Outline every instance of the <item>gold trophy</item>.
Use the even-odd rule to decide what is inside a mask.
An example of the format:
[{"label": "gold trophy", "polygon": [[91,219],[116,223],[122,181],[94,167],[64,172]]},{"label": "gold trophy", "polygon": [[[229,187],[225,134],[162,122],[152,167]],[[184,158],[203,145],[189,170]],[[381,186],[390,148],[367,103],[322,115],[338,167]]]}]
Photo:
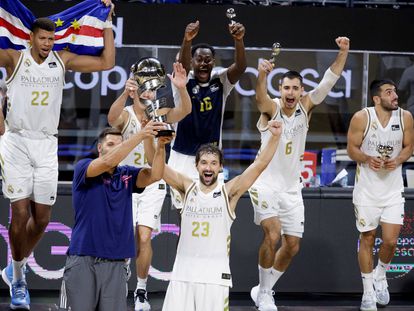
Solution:
[{"label": "gold trophy", "polygon": [[226,17],[229,18],[230,22],[230,24],[231,26],[235,24],[236,23],[233,19],[237,16],[236,15],[234,8],[230,8],[226,10]]},{"label": "gold trophy", "polygon": [[[159,61],[158,59],[151,57],[147,57],[140,60],[131,66],[131,72],[139,87],[140,93],[142,93],[149,90],[154,92],[163,87],[165,87],[165,79],[166,75],[164,67]],[[166,123],[166,114],[169,110],[167,104],[166,97],[154,100],[144,99],[140,98],[140,101],[146,106],[145,110],[146,116],[154,121]],[[165,130],[159,130],[157,136],[172,136],[175,131],[171,124],[167,124]]]},{"label": "gold trophy", "polygon": [[275,66],[276,58],[280,53],[281,49],[281,47],[280,43],[276,42],[272,45],[272,50],[271,57],[269,61],[272,63],[273,67]]}]

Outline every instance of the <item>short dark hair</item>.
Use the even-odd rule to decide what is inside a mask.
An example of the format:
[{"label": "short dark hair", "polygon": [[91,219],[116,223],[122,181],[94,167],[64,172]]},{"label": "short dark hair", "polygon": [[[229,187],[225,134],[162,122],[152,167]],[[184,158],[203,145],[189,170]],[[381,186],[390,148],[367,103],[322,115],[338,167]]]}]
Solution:
[{"label": "short dark hair", "polygon": [[113,135],[122,136],[122,132],[119,130],[115,128],[111,127],[105,127],[101,132],[98,137],[98,144],[102,143],[106,137],[107,136],[109,135]]},{"label": "short dark hair", "polygon": [[303,82],[303,78],[300,74],[299,72],[290,70],[292,71],[288,71],[283,74],[280,80],[280,84],[282,84],[284,79],[287,78],[291,80],[296,78],[300,80],[300,83],[302,86]]},{"label": "short dark hair", "polygon": [[388,84],[392,85],[395,87],[397,87],[394,81],[390,79],[386,78],[384,79],[377,79],[372,81],[370,85],[370,90],[371,98],[373,98],[375,96],[379,96],[381,88],[382,85]]},{"label": "short dark hair", "polygon": [[196,166],[200,160],[201,156],[208,153],[216,155],[219,157],[219,163],[222,165],[224,161],[223,153],[216,145],[209,143],[211,144],[204,144],[199,147],[196,153],[195,162],[196,160]]},{"label": "short dark hair", "polygon": [[56,27],[55,23],[50,19],[46,17],[40,17],[42,18],[37,18],[32,25],[32,29],[31,29],[33,33],[37,30],[40,29],[48,31],[55,31]]},{"label": "short dark hair", "polygon": [[191,54],[193,58],[194,56],[194,55],[197,49],[209,49],[214,57],[215,57],[215,49],[210,45],[206,43],[201,43],[194,45],[191,50]]}]

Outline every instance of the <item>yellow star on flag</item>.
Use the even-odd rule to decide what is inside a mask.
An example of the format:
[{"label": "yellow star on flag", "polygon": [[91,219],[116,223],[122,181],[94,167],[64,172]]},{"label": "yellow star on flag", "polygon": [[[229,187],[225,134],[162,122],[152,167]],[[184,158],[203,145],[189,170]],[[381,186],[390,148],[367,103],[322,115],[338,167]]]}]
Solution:
[{"label": "yellow star on flag", "polygon": [[75,29],[73,30],[77,30],[81,28],[81,26],[79,22],[78,22],[76,18],[72,23],[71,21],[72,27]]},{"label": "yellow star on flag", "polygon": [[63,26],[64,21],[62,21],[59,17],[58,20],[55,21],[56,27],[59,27]]},{"label": "yellow star on flag", "polygon": [[76,39],[76,36],[74,35],[72,35],[71,40],[73,43]]},{"label": "yellow star on flag", "polygon": [[69,52],[70,51],[70,47],[68,45],[64,48],[62,49]]}]

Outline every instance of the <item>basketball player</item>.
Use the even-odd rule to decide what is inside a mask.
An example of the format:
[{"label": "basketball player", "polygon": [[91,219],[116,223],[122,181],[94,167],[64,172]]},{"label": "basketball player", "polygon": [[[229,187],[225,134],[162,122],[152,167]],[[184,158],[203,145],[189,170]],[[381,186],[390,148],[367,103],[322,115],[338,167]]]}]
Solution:
[{"label": "basketball player", "polygon": [[[151,243],[151,235],[153,230],[160,230],[161,220],[161,211],[166,192],[166,186],[164,180],[160,181],[149,186],[141,193],[133,193],[133,222],[136,227],[137,247],[138,252],[136,260],[137,280],[137,287],[134,294],[135,306],[135,311],[146,311],[150,310],[150,306],[147,295],[146,287],[149,270],[153,253]],[[139,98],[155,100],[155,92],[147,91],[138,95],[138,87],[137,82],[133,79],[127,80],[125,90],[121,95],[112,105],[109,111],[108,118],[108,123],[122,131],[123,138],[127,139],[132,135],[140,131],[142,122],[146,119],[145,112],[145,107]],[[178,122],[191,111],[191,101],[186,90],[186,74],[185,70],[180,63],[174,63],[173,67],[174,71],[173,75],[168,75],[180,94],[182,101],[179,105],[172,109],[166,114],[167,122],[172,123]],[[149,167],[142,142],[136,146],[126,158],[120,164],[127,165],[139,167]],[[133,100],[133,104],[125,107],[128,97]]]},{"label": "basketball player", "polygon": [[81,56],[66,51],[52,52],[55,35],[55,23],[47,18],[38,18],[32,26],[30,37],[31,48],[21,51],[0,49],[0,67],[5,67],[8,75],[7,84],[8,109],[6,120],[7,130],[2,138],[1,155],[3,182],[3,193],[11,202],[12,217],[9,229],[10,242],[13,260],[2,272],[3,280],[10,286],[11,300],[11,308],[30,309],[30,300],[23,269],[28,257],[43,234],[50,220],[51,208],[56,199],[58,175],[57,142],[57,129],[59,121],[65,70],[91,72],[109,69],[114,66],[115,58],[114,40],[111,24],[113,6],[110,0],[102,0],[106,6],[112,6],[104,31],[104,49],[101,56]]},{"label": "basketball player", "polygon": [[[199,44],[191,47],[192,41],[198,34],[200,23],[196,21],[187,25],[179,55],[179,59],[188,73],[187,90],[191,97],[192,107],[191,113],[178,123],[175,138],[168,163],[177,170],[193,178],[198,178],[198,173],[195,169],[195,153],[202,144],[212,143],[221,148],[223,116],[227,97],[246,69],[246,59],[243,39],[245,32],[244,26],[238,22],[229,26],[229,31],[234,40],[235,48],[235,61],[230,67],[219,70],[215,68],[215,51],[213,47],[207,44]],[[180,196],[172,190],[172,199],[175,206],[180,209]],[[180,95],[173,87],[174,100],[179,103]]]},{"label": "basketball player", "polygon": [[[298,72],[290,71],[283,74],[279,88],[282,97],[272,99],[267,94],[267,75],[273,68],[273,63],[263,59],[258,68],[259,72],[256,90],[257,105],[261,115],[257,125],[262,137],[267,135],[266,128],[268,120],[277,120],[283,123],[284,127],[279,147],[268,167],[263,172],[249,191],[254,210],[254,222],[262,227],[264,233],[264,237],[259,250],[259,284],[251,289],[251,297],[260,311],[277,311],[274,301],[272,288],[287,268],[299,249],[299,245],[304,229],[304,207],[301,193],[302,185],[300,180],[301,168],[301,161],[305,148],[305,144],[311,113],[314,108],[323,101],[339,78],[346,62],[349,49],[349,39],[345,37],[339,37],[335,40],[339,50],[336,59],[324,75],[318,86],[308,94],[303,95],[304,90],[301,76]],[[277,251],[277,244],[281,238],[281,246]]]},{"label": "basketball player", "polygon": [[282,126],[280,122],[272,120],[268,124],[267,139],[263,141],[261,150],[258,157],[241,175],[237,176],[225,184],[218,181],[218,175],[223,165],[223,154],[219,148],[211,144],[201,145],[196,154],[196,166],[199,173],[199,180],[195,181],[191,178],[166,166],[163,177],[168,184],[178,190],[184,203],[181,212],[181,230],[177,253],[170,282],[167,291],[162,311],[174,311],[178,310],[187,311],[216,311],[229,310],[229,289],[232,285],[232,281],[229,264],[230,240],[230,229],[235,217],[235,211],[238,200],[252,184],[269,163],[277,147],[282,130]]},{"label": "basketball player", "polygon": [[[372,81],[370,88],[371,96],[374,106],[360,110],[352,118],[348,132],[348,153],[351,159],[357,162],[353,200],[356,218],[356,226],[360,234],[360,240],[358,258],[363,284],[363,295],[360,310],[369,311],[377,310],[377,305],[386,306],[390,299],[386,275],[386,270],[394,255],[400,231],[404,218],[404,188],[402,176],[402,163],[409,159],[413,153],[413,118],[410,112],[398,107],[398,96],[396,92],[396,85],[393,81],[386,79]],[[373,272],[373,250],[377,229],[380,224],[382,231],[382,243],[379,250],[378,263]]]}]

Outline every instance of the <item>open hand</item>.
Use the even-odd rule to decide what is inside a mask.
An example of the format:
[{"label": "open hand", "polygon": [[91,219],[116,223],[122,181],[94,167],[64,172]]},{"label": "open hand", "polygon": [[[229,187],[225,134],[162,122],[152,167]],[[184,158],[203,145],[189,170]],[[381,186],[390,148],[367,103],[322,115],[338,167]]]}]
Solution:
[{"label": "open hand", "polygon": [[173,64],[173,68],[174,70],[172,76],[171,74],[167,74],[167,75],[173,84],[179,89],[185,88],[186,87],[187,79],[186,71],[180,62],[176,62]]}]

